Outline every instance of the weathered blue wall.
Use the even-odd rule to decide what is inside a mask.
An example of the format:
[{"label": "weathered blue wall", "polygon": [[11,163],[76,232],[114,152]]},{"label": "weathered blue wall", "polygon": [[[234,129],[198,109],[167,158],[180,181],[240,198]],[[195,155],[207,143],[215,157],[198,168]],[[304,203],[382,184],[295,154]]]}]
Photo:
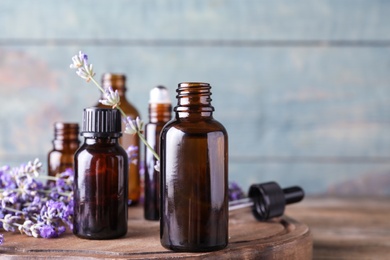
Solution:
[{"label": "weathered blue wall", "polygon": [[299,184],[310,194],[390,195],[390,15],[390,2],[377,0],[263,1],[238,0],[104,1],[36,1],[20,0],[0,2],[0,164],[17,164],[38,157],[45,161],[53,135],[52,125],[56,121],[81,121],[82,108],[95,104],[100,95],[96,89],[79,78],[69,68],[72,56],[81,50],[88,54],[98,76],[105,72],[122,72],[128,75],[128,97],[138,108],[145,120],[147,115],[147,103],[149,90],[159,84],[168,86],[173,100],[177,83],[184,81],[202,81],[212,83],[213,103],[216,109],[215,117],[227,127],[230,139],[230,179],[238,182],[245,190],[252,182],[277,181],[283,186]]}]

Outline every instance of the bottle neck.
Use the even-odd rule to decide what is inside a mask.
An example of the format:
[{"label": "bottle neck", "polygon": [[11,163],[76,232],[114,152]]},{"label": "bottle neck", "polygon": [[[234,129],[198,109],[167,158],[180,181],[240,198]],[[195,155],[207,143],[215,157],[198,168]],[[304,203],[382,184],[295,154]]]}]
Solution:
[{"label": "bottle neck", "polygon": [[118,144],[118,138],[116,137],[85,137],[85,144],[90,145],[100,145],[98,144],[105,145],[111,145]]},{"label": "bottle neck", "polygon": [[65,150],[70,149],[68,150],[74,151],[78,148],[80,144],[79,140],[69,140],[71,141],[63,140],[53,140],[53,148],[58,151]]},{"label": "bottle neck", "polygon": [[63,123],[59,122],[54,124],[54,136],[53,145],[54,149],[59,150],[67,149],[76,150],[78,147],[80,143],[78,138],[79,132],[79,127],[77,123]]},{"label": "bottle neck", "polygon": [[171,118],[171,113],[172,107],[170,103],[164,104],[150,103],[149,106],[149,122],[154,123],[164,123],[168,122]]},{"label": "bottle neck", "polygon": [[181,118],[189,118],[187,117],[196,118],[211,117],[214,110],[214,108],[211,104],[211,86],[207,83],[188,82],[190,83],[180,83],[177,90],[176,89],[177,95],[178,103],[174,110],[176,113],[176,117]]},{"label": "bottle neck", "polygon": [[126,86],[126,76],[122,74],[105,73],[102,77],[102,87],[104,88],[108,87],[112,87],[113,91],[117,90],[120,97],[123,98],[125,97],[125,93],[127,89]]}]

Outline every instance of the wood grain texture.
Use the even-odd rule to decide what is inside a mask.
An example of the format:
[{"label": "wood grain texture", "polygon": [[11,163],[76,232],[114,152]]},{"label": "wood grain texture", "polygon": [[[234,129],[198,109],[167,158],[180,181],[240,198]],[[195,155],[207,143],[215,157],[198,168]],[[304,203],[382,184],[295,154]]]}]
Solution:
[{"label": "wood grain texture", "polygon": [[380,198],[370,198],[357,197],[353,198],[316,198],[306,199],[301,203],[287,207],[286,213],[309,226],[313,237],[313,259],[377,259],[381,260],[390,259],[390,204],[388,199]]},{"label": "wood grain texture", "polygon": [[312,259],[312,239],[308,227],[290,218],[276,219],[266,223],[256,221],[249,210],[239,210],[230,215],[229,226],[229,246],[223,250],[206,253],[177,253],[164,249],[159,243],[159,222],[144,221],[142,207],[129,209],[128,233],[125,237],[120,239],[100,241],[79,239],[69,233],[59,239],[39,239],[21,236],[20,234],[5,234],[5,244],[0,247],[1,259],[11,259],[20,257],[41,258],[50,259],[64,257],[68,259],[97,259],[101,258],[120,259],[216,259],[220,258],[239,259]]}]

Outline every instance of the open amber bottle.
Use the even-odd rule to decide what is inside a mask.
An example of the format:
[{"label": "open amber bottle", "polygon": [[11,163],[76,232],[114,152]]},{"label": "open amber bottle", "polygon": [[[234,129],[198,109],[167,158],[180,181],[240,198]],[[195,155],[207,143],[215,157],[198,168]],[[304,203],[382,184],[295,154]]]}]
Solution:
[{"label": "open amber bottle", "polygon": [[70,123],[56,122],[54,125],[54,138],[52,142],[53,148],[48,154],[48,175],[51,176],[61,173],[68,169],[73,169],[73,162],[74,154],[78,148],[80,143],[78,138],[79,132],[79,125],[76,123]]},{"label": "open amber bottle", "polygon": [[161,203],[160,236],[161,244],[166,248],[177,251],[186,251],[190,252],[219,250],[227,246],[228,242],[228,137],[224,126],[213,118],[214,109],[211,105],[211,86],[207,83],[188,82],[179,84],[177,91],[178,105],[174,108],[175,118],[165,125],[161,133]]},{"label": "open amber bottle", "polygon": [[[127,151],[131,150],[135,147],[138,147],[138,152],[129,164],[128,174],[129,178],[128,183],[128,196],[129,200],[128,203],[130,206],[138,204],[141,195],[140,172],[139,174],[140,166],[139,168],[140,156],[140,141],[138,135],[129,135],[127,134],[122,136],[119,140],[120,145]],[[114,91],[117,90],[119,94],[120,98],[120,106],[128,118],[129,116],[132,121],[138,117],[139,117],[139,113],[135,106],[128,101],[125,94],[127,90],[126,85],[126,76],[122,74],[106,73],[102,77],[102,85],[105,89],[105,87],[111,86]],[[96,107],[109,108],[103,105],[99,103]],[[125,128],[124,122],[122,122],[122,132],[124,132]],[[133,157],[135,155],[130,155]]]},{"label": "open amber bottle", "polygon": [[128,171],[128,160],[126,152],[118,143],[118,139],[121,135],[121,117],[120,112],[116,109],[105,109],[93,107],[84,109],[83,120],[83,125],[81,134],[85,139],[83,144],[77,151],[74,158],[75,166],[74,195],[74,224],[73,233],[78,237],[90,239],[109,239],[121,237],[127,233],[127,220],[128,208],[127,203],[128,195],[127,191]]}]

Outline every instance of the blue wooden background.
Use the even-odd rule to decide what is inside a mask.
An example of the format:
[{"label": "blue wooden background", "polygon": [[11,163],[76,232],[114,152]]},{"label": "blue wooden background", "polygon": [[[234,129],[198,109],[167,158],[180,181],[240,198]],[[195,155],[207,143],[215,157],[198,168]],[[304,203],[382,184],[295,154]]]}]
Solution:
[{"label": "blue wooden background", "polygon": [[211,83],[216,117],[228,130],[230,141],[230,180],[235,180],[246,190],[251,183],[275,180],[283,186],[300,185],[311,195],[323,195],[390,196],[390,1],[372,0],[298,0],[294,1],[238,0],[152,0],[83,1],[20,0],[0,2],[0,164],[15,165],[38,157],[45,162],[53,136],[53,123],[57,121],[81,122],[82,108],[95,104],[100,95],[91,83],[83,82],[69,67],[72,56],[81,50],[88,54],[99,78],[103,72],[118,72],[128,74],[128,89],[127,96],[146,120],[149,90],[160,84],[167,86],[174,101],[177,83],[184,81],[201,81]]}]

